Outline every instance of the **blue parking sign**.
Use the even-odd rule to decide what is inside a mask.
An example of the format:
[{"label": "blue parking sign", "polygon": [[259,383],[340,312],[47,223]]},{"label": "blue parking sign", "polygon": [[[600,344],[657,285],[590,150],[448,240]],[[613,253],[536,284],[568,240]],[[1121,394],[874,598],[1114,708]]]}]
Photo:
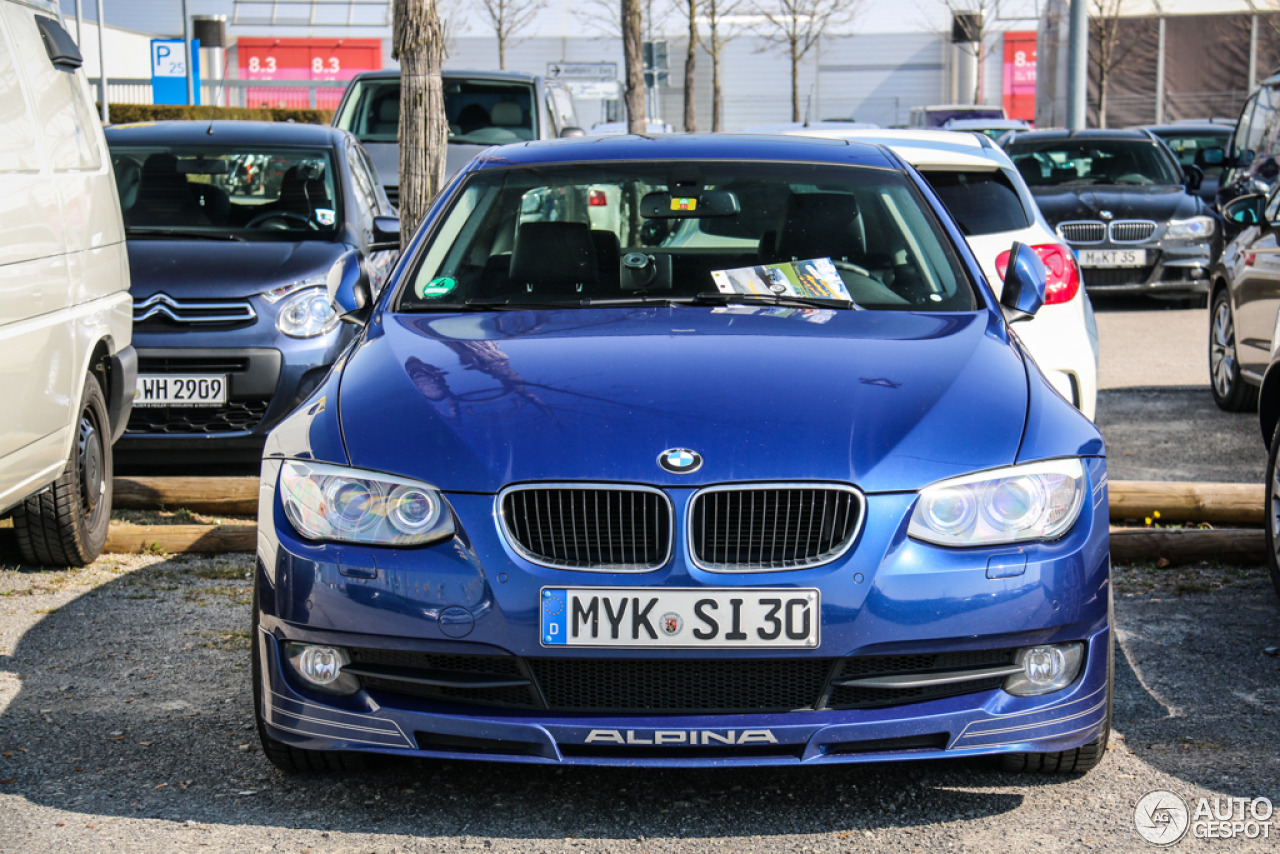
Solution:
[{"label": "blue parking sign", "polygon": [[[187,104],[186,71],[186,59],[182,39],[152,39],[151,44],[151,55],[153,104]],[[194,83],[195,103],[200,104],[199,40],[192,40],[191,51]]]}]

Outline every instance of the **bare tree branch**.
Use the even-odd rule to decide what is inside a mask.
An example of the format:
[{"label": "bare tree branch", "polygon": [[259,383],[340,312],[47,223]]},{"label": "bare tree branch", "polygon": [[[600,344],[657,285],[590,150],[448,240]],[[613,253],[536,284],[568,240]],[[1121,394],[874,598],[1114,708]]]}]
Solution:
[{"label": "bare tree branch", "polygon": [[539,12],[547,6],[546,0],[474,0],[474,4],[494,32],[497,41],[499,68],[506,70],[506,51],[508,47],[515,47],[527,39],[519,37],[535,20]]},{"label": "bare tree branch", "polygon": [[791,85],[792,122],[801,122],[801,115],[798,79],[800,62],[818,43],[824,31],[851,23],[861,8],[863,0],[751,0],[753,13],[761,19],[755,28],[756,33],[773,47],[783,49],[790,63]]},{"label": "bare tree branch", "polygon": [[1099,89],[1099,127],[1107,127],[1107,102],[1112,75],[1134,49],[1143,44],[1143,40],[1138,38],[1122,39],[1124,26],[1120,11],[1126,0],[1091,0],[1089,61],[1096,73]]}]

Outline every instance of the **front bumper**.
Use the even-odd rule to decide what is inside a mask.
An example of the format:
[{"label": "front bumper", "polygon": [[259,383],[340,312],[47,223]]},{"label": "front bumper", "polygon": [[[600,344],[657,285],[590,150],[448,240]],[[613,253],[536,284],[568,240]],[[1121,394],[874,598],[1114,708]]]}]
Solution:
[{"label": "front bumper", "polygon": [[[751,575],[707,573],[688,562],[680,533],[669,565],[649,573],[622,575],[557,570],[526,563],[507,546],[495,523],[493,496],[450,494],[459,532],[454,540],[421,549],[401,550],[308,544],[297,539],[282,516],[278,497],[261,505],[258,573],[260,684],[263,720],[272,738],[303,748],[539,763],[695,766],[810,764],[1066,750],[1098,738],[1106,719],[1110,597],[1105,464],[1089,459],[1090,499],[1072,532],[1057,542],[991,549],[942,549],[905,538],[914,494],[867,495],[866,523],[851,552],[831,564],[804,570]],[[422,694],[365,684],[357,693],[339,698],[306,689],[282,654],[288,640],[407,655],[496,656],[526,668],[567,660],[596,669],[596,680],[643,662],[781,660],[801,667],[818,659],[834,664],[810,707],[798,711],[728,712],[697,708],[655,715],[635,706],[576,708],[558,704],[543,675],[534,675],[534,700],[477,701],[475,692]],[[539,589],[552,586],[803,587],[821,590],[822,647],[811,650],[677,650],[545,648],[539,644]],[[966,693],[890,705],[832,708],[830,683],[841,666],[865,656],[961,654],[1067,641],[1087,642],[1085,665],[1074,683],[1061,691],[1035,698],[1017,698],[990,684]],[[279,462],[264,463],[264,481],[273,485]],[[686,490],[669,490],[679,518]]]},{"label": "front bumper", "polygon": [[1083,282],[1088,291],[1095,294],[1133,295],[1146,294],[1189,296],[1208,293],[1213,254],[1208,244],[1188,241],[1165,241],[1158,244],[1107,244],[1071,245],[1078,252],[1083,249],[1110,250],[1143,249],[1156,260],[1144,267],[1124,268],[1110,268],[1082,267]]},{"label": "front bumper", "polygon": [[227,376],[229,397],[225,405],[204,407],[146,407],[134,405],[126,430],[114,449],[118,459],[124,464],[162,460],[167,462],[224,460],[253,463],[260,459],[267,434],[319,385],[350,338],[350,325],[340,324],[327,334],[310,339],[290,339],[274,330],[274,320],[269,334],[255,327],[247,330],[134,333],[139,375],[170,374]]}]

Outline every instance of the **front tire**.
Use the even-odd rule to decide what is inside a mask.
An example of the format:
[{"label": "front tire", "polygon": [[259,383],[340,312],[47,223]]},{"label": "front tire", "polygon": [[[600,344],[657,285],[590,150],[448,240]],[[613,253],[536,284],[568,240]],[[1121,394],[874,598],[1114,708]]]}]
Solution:
[{"label": "front tire", "polygon": [[1209,342],[1209,360],[1210,382],[1215,403],[1224,411],[1233,412],[1251,411],[1257,404],[1257,388],[1246,383],[1240,373],[1236,343],[1233,314],[1228,296],[1228,292],[1224,287],[1214,295],[1210,317]]},{"label": "front tire", "polygon": [[15,508],[13,522],[18,542],[24,561],[45,566],[84,566],[94,561],[102,551],[108,535],[112,502],[113,459],[110,441],[111,429],[102,387],[93,375],[88,375],[82,391],[80,411],[74,425],[76,434],[62,475],[46,489],[24,501]]},{"label": "front tire", "polygon": [[1280,535],[1280,468],[1278,468],[1278,456],[1280,456],[1280,426],[1279,424],[1270,444],[1266,474],[1265,503],[1267,517],[1265,529],[1267,552],[1267,563],[1270,576],[1278,596],[1280,596]]}]

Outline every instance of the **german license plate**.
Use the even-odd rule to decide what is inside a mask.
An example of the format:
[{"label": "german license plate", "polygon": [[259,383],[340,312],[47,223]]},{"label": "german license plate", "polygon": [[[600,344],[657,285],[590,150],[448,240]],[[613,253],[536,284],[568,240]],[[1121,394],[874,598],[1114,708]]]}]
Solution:
[{"label": "german license plate", "polygon": [[820,598],[818,589],[573,588],[543,588],[541,595],[541,642],[543,646],[654,648],[817,648],[820,642]]},{"label": "german license plate", "polygon": [[227,377],[214,375],[167,375],[138,375],[134,402],[134,406],[202,406],[224,404],[227,398]]},{"label": "german license plate", "polygon": [[1141,267],[1147,265],[1147,255],[1146,250],[1136,249],[1132,250],[1110,249],[1106,250],[1080,250],[1078,256],[1082,267],[1109,268]]}]

